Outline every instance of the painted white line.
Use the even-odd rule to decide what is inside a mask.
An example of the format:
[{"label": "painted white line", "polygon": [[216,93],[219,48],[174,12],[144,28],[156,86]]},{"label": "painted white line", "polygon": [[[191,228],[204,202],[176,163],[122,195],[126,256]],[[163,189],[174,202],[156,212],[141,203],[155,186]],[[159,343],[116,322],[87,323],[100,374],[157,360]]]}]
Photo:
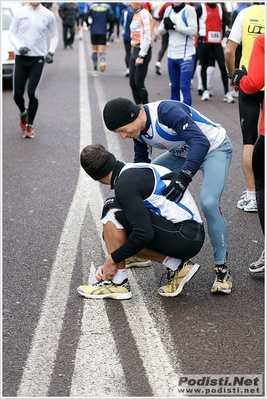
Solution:
[{"label": "painted white line", "polygon": [[[48,392],[50,381],[52,375],[66,308],[72,274],[84,219],[89,199],[90,201],[90,207],[94,205],[97,209],[97,213],[103,202],[100,191],[89,177],[81,169],[76,190],[61,236],[57,252],[55,261],[52,268],[46,294],[42,308],[40,318],[33,339],[30,352],[25,367],[17,394],[17,396],[30,397],[46,397]],[[81,132],[80,149],[91,142],[91,119],[89,103],[88,88],[84,47],[80,43],[79,48],[80,78],[80,104]],[[91,315],[91,319],[96,325],[105,319],[103,317],[104,311],[94,313],[95,319]],[[91,341],[92,345],[97,344],[98,340],[97,334]],[[112,342],[112,335],[108,332],[105,340]],[[118,359],[114,353],[113,360],[118,364]],[[116,391],[113,396],[119,396],[120,391]],[[112,380],[108,382],[112,386]]]}]

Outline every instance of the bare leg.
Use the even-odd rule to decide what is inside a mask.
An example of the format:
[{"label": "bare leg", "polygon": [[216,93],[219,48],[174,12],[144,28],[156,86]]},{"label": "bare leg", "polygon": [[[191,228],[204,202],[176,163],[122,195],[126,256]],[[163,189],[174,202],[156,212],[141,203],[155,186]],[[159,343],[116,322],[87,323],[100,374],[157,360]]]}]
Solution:
[{"label": "bare leg", "polygon": [[[103,227],[104,239],[108,254],[119,248],[120,246],[124,244],[127,239],[126,233],[124,229],[118,229],[113,222],[109,221]],[[146,259],[154,261],[160,263],[162,263],[166,257],[166,255],[161,254],[152,250],[148,248],[143,248],[138,254],[134,254]],[[125,260],[117,264],[118,269],[123,269],[125,266]]]},{"label": "bare leg", "polygon": [[243,157],[242,161],[244,174],[246,183],[246,189],[249,191],[255,191],[254,178],[254,176],[252,168],[252,155],[254,147],[254,145],[247,144],[243,146]]}]

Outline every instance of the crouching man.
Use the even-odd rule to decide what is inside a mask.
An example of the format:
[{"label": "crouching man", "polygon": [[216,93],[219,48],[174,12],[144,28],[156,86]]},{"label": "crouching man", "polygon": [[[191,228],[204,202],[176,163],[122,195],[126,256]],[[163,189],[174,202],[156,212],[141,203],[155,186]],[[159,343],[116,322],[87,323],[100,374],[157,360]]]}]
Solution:
[{"label": "crouching man", "polygon": [[134,255],[160,263],[168,270],[168,283],[157,290],[161,296],[176,296],[181,293],[184,286],[197,272],[199,265],[187,260],[195,256],[203,246],[205,234],[203,224],[197,207],[189,191],[187,189],[180,202],[169,201],[161,192],[171,183],[171,171],[161,165],[142,163],[124,163],[119,161],[100,144],[86,146],[81,153],[81,165],[87,174],[93,179],[114,188],[115,196],[106,200],[104,204],[101,220],[103,224],[103,235],[108,255],[103,265],[99,266],[96,273],[97,282],[87,286],[78,287],[79,294],[87,298],[97,298],[128,299],[132,297],[130,285],[126,273],[125,260]]}]

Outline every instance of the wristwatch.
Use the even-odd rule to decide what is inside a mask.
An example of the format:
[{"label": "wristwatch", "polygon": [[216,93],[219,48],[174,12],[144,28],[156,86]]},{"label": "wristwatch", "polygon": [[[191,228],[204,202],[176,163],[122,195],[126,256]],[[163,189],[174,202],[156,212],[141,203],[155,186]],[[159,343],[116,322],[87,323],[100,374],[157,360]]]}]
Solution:
[{"label": "wristwatch", "polygon": [[232,74],[231,76],[228,72],[227,75],[228,79],[232,80]]},{"label": "wristwatch", "polygon": [[138,55],[138,58],[142,59],[146,58],[144,56],[140,55]]},{"label": "wristwatch", "polygon": [[192,179],[193,175],[193,172],[189,170],[186,170],[182,169],[181,171],[186,174]]}]

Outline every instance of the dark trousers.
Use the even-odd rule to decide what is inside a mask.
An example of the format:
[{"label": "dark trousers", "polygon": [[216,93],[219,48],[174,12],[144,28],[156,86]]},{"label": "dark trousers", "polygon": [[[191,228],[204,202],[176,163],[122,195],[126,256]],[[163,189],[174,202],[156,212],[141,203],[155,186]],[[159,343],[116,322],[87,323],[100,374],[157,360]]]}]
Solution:
[{"label": "dark trousers", "polygon": [[265,165],[264,167],[265,159],[265,140],[263,135],[260,135],[257,140],[254,147],[252,159],[252,164],[255,182],[256,200],[257,200],[258,214],[263,234],[265,233],[265,225],[264,227],[265,213],[264,211],[265,207],[265,199],[264,186],[265,177],[264,173]]},{"label": "dark trousers", "polygon": [[264,91],[259,91],[252,94],[248,94],[239,89],[238,103],[239,107],[239,111],[240,123],[243,139],[243,144],[250,144],[254,145],[258,137],[258,124],[261,106],[263,102],[264,95]]},{"label": "dark trousers", "polygon": [[144,104],[148,103],[148,94],[147,90],[145,86],[145,79],[147,75],[148,70],[148,66],[152,56],[152,51],[151,47],[145,57],[142,65],[135,66],[135,61],[138,56],[140,49],[139,47],[132,47],[131,55],[130,60],[129,66],[130,72],[130,85],[135,103],[138,104]]},{"label": "dark trousers", "polygon": [[75,35],[75,26],[73,25],[70,26],[63,24],[63,40],[65,49],[68,45],[71,46],[73,44]]},{"label": "dark trousers", "polygon": [[29,100],[28,109],[28,123],[32,125],[38,108],[38,85],[40,81],[42,75],[44,64],[44,57],[40,56],[36,56],[32,57],[28,56],[16,56],[13,80],[13,98],[21,113],[26,109],[25,104],[24,93],[27,81],[28,81],[28,96]]},{"label": "dark trousers", "polygon": [[161,62],[162,59],[168,47],[169,34],[168,32],[163,35],[162,34],[161,48],[158,54],[157,62]]},{"label": "dark trousers", "polygon": [[201,77],[204,89],[207,90],[207,76],[206,72],[209,65],[210,54],[212,51],[212,55],[217,62],[221,73],[221,77],[224,89],[224,93],[226,94],[229,88],[228,81],[227,73],[225,63],[224,51],[221,44],[216,44],[204,43],[199,37],[198,46],[198,54],[200,63],[202,67],[201,70]]},{"label": "dark trousers", "polygon": [[129,68],[129,64],[131,53],[131,42],[127,40],[124,40],[125,54],[125,63],[127,68]]}]

